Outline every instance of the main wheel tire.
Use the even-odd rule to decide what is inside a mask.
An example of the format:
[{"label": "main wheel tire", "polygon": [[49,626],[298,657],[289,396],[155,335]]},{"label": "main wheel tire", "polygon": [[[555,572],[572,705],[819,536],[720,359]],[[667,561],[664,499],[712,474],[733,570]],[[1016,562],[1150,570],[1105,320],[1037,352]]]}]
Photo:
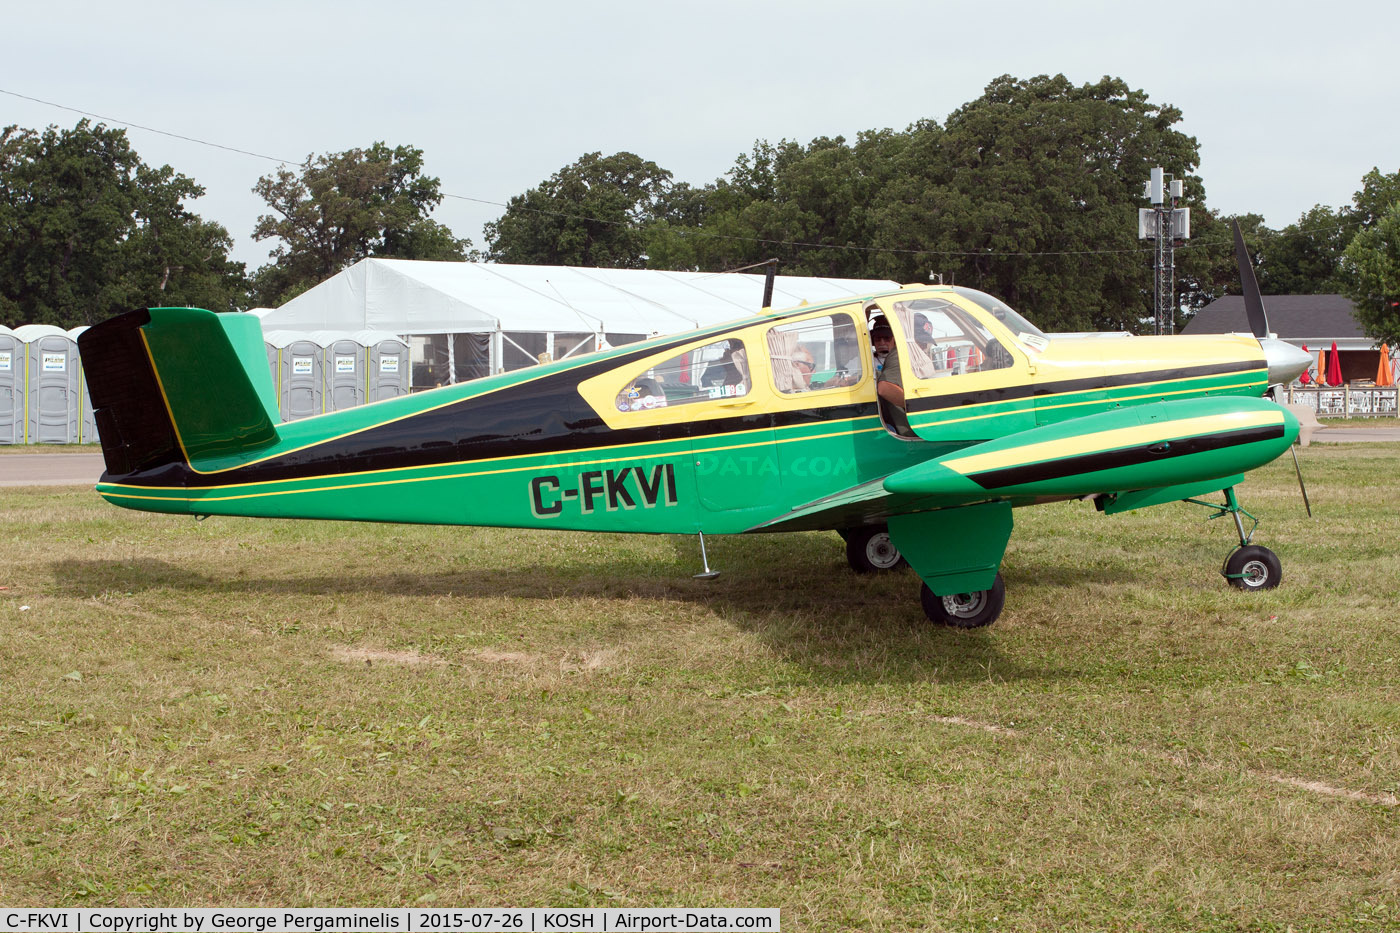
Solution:
[{"label": "main wheel tire", "polygon": [[885,526],[865,526],[848,531],[846,539],[846,553],[849,564],[855,572],[865,574],[893,571],[905,565],[906,561],[894,545]]},{"label": "main wheel tire", "polygon": [[921,586],[921,604],[928,619],[938,624],[963,629],[972,629],[989,625],[997,619],[1001,613],[1005,602],[1005,588],[1002,576],[998,572],[991,589],[941,597],[934,595],[926,583]]},{"label": "main wheel tire", "polygon": [[1276,588],[1282,580],[1281,563],[1276,554],[1267,548],[1254,545],[1247,545],[1239,548],[1230,555],[1225,563],[1223,572],[1231,586],[1245,591],[1255,591]]}]

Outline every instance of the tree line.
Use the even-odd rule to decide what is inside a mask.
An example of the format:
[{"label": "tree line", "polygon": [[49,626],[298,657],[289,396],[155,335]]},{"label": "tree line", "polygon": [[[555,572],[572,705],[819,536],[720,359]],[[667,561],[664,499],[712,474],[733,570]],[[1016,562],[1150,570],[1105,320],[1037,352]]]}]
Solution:
[{"label": "tree line", "polygon": [[588,153],[509,202],[499,218],[486,226],[482,251],[430,217],[442,198],[439,178],[426,175],[421,149],[383,144],[317,156],[259,179],[254,190],[270,207],[253,229],[253,239],[273,241],[270,262],[253,271],[230,259],[228,230],[189,212],[184,203],[204,193],[198,183],[168,167],[146,166],[122,131],[81,121],[72,130],[7,128],[0,135],[0,321],[87,325],[134,306],[187,304],[222,310],[280,304],[363,258],[374,257],[689,270],[722,272],[777,257],[784,273],[915,282],[937,278],[990,291],[1050,330],[1139,330],[1152,313],[1151,251],[1137,238],[1136,213],[1150,168],[1159,165],[1186,184],[1183,205],[1192,209],[1193,238],[1176,251],[1176,280],[1185,314],[1238,286],[1227,220],[1241,221],[1264,293],[1341,293],[1354,299],[1369,334],[1394,341],[1400,329],[1400,174],[1367,173],[1349,207],[1318,206],[1281,231],[1269,230],[1258,215],[1227,218],[1210,209],[1199,168],[1199,143],[1176,128],[1183,114],[1112,77],[1076,86],[1063,77],[1001,78],[943,120],[802,143],[758,141],[721,176],[703,187],[675,181],[670,171],[633,153]]}]

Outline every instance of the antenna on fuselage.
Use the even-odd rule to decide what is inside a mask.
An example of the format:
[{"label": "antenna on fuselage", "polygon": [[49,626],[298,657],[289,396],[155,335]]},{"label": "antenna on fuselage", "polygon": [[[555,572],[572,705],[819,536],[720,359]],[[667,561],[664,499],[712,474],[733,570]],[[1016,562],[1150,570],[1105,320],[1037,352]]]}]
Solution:
[{"label": "antenna on fuselage", "polygon": [[760,264],[766,266],[766,274],[763,300],[761,308],[770,308],[772,304],[776,271],[779,260],[775,257]]},{"label": "antenna on fuselage", "polygon": [[716,570],[712,570],[708,562],[703,532],[698,532],[699,541],[702,558],[703,572],[693,575],[695,579],[712,579],[716,578],[720,575],[720,571]]}]

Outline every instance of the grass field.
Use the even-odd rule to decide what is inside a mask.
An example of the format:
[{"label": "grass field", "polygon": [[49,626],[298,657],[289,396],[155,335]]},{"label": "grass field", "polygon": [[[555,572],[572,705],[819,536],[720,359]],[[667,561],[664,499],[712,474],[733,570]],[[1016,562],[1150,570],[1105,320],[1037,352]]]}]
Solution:
[{"label": "grass field", "polygon": [[1400,446],[1315,446],[1301,453],[1317,517],[1305,518],[1288,458],[1251,475],[1240,497],[1264,521],[1256,540],[1282,555],[1284,587],[1264,595],[1232,592],[1216,572],[1233,545],[1233,526],[1183,504],[1108,518],[1079,502],[1022,510],[1005,564],[1007,611],[992,628],[967,634],[928,627],[911,573],[866,580],[849,573],[834,533],[711,540],[718,581],[692,581],[699,557],[693,539],[221,519],[200,522],[114,510],[85,489],[0,489],[6,546],[0,600],[0,905],[233,905],[780,906],[786,930],[1400,929]]}]

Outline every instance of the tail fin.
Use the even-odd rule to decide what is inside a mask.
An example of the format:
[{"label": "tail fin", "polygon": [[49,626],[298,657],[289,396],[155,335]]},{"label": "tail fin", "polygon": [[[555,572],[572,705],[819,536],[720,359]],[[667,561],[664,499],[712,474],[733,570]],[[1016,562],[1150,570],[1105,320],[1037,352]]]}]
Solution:
[{"label": "tail fin", "polygon": [[130,312],[92,327],[81,335],[78,342],[109,476],[119,476],[175,463],[192,464],[206,459],[261,450],[277,442],[275,394],[265,356],[258,319],[247,315],[214,313],[191,308],[157,308]]}]

